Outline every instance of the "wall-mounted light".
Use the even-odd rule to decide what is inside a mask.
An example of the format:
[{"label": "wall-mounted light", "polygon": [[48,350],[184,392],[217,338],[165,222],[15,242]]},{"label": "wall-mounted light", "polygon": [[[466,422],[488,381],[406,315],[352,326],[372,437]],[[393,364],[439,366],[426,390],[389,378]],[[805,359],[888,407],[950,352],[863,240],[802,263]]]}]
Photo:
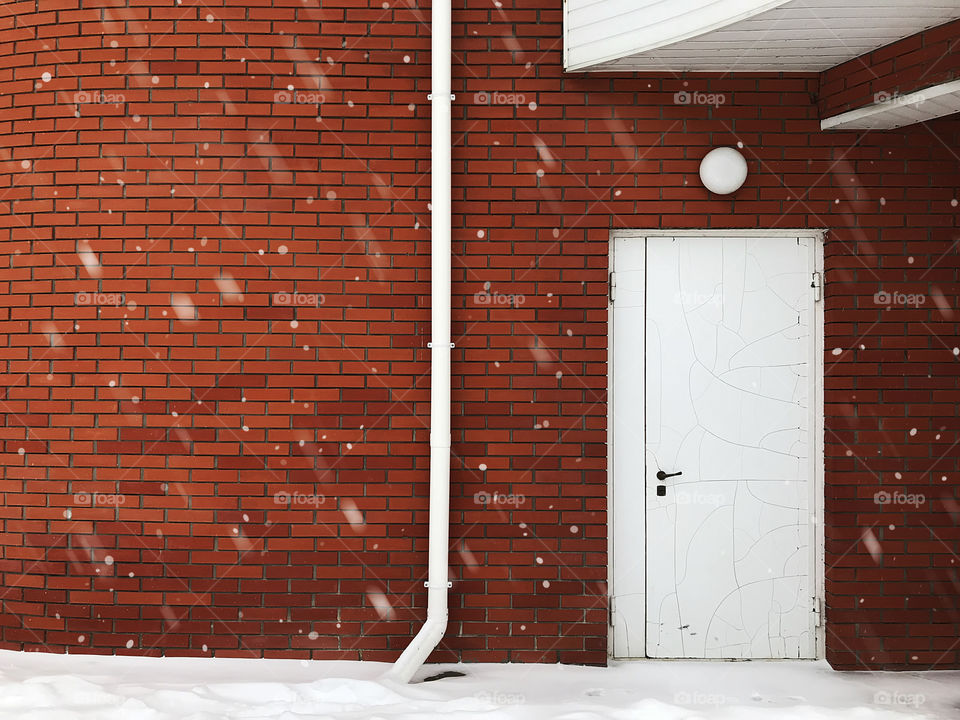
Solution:
[{"label": "wall-mounted light", "polygon": [[703,184],[708,190],[716,194],[724,195],[732,193],[739,189],[744,183],[748,172],[747,164],[743,156],[735,149],[731,147],[720,147],[711,151],[702,159],[699,170],[700,177]]}]

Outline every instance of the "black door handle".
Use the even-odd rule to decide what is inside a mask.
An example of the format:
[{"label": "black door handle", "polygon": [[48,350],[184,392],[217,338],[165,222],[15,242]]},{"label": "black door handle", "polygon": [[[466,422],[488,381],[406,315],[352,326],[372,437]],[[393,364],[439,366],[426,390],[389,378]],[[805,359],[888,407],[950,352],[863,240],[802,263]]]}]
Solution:
[{"label": "black door handle", "polygon": [[656,474],[656,478],[661,481],[663,481],[668,478],[682,475],[682,472],[680,471],[673,473],[667,473],[660,469]]}]

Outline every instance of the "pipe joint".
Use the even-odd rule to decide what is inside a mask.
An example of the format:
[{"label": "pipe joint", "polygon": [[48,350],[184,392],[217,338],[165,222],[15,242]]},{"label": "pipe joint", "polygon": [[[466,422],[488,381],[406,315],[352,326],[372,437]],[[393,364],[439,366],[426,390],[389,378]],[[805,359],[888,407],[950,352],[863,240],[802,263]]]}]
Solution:
[{"label": "pipe joint", "polygon": [[430,437],[429,445],[431,449],[449,450],[452,446],[452,435],[448,433],[444,436],[437,437],[436,433],[431,432]]}]

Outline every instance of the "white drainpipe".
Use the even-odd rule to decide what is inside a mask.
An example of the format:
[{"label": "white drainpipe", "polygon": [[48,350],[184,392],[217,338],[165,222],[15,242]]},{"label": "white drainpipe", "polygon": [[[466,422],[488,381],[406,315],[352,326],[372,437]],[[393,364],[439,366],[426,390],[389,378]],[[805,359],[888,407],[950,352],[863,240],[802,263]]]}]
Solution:
[{"label": "white drainpipe", "polygon": [[448,623],[448,585],[450,462],[451,434],[450,428],[451,346],[450,334],[451,300],[451,91],[451,0],[434,0],[432,9],[431,118],[431,385],[429,537],[427,618],[420,631],[386,674],[388,678],[407,684],[443,637]]}]

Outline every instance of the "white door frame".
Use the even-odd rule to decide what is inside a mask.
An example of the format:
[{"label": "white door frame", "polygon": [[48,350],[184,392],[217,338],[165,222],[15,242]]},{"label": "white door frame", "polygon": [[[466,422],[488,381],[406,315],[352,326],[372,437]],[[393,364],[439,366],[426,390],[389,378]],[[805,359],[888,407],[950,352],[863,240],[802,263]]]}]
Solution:
[{"label": "white door frame", "polygon": [[[814,272],[819,273],[821,301],[814,303],[811,331],[815,342],[813,377],[813,400],[810,410],[813,435],[811,463],[811,486],[810,508],[814,511],[812,569],[815,597],[820,609],[820,623],[816,629],[815,646],[815,659],[822,659],[825,655],[824,571],[825,567],[824,516],[824,422],[823,355],[824,351],[823,284],[823,244],[827,229],[687,229],[679,230],[657,229],[624,229],[611,231],[609,243],[609,264],[612,286],[616,271],[615,244],[617,239],[635,238],[641,242],[653,237],[799,237],[810,238],[814,246]],[[614,362],[614,317],[615,289],[611,287],[613,300],[608,300],[607,484],[608,566],[608,656],[614,658],[613,614],[617,611],[612,602],[616,592],[613,569],[616,559],[614,549],[615,526],[613,512],[617,479],[614,474],[614,435],[615,399],[614,388],[616,369]],[[639,540],[646,548],[645,526]]]}]

